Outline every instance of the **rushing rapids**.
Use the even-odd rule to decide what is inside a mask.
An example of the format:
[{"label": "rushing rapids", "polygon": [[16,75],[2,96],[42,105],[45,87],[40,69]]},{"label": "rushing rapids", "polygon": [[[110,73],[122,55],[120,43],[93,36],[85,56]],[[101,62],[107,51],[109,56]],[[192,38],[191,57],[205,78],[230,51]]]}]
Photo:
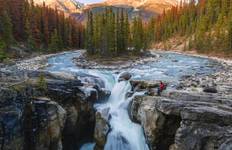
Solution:
[{"label": "rushing rapids", "polygon": [[[84,69],[77,67],[73,61],[73,58],[79,57],[82,52],[78,51],[74,52],[69,52],[53,57],[49,58],[48,62],[49,66],[46,69],[51,72],[62,72],[69,73],[75,75],[84,82],[95,82],[91,78],[92,76],[97,77],[104,81],[104,86],[106,89],[111,91],[111,95],[107,101],[103,103],[98,104],[94,105],[97,110],[101,110],[109,107],[109,121],[111,129],[108,135],[106,144],[104,150],[147,150],[149,149],[145,139],[142,127],[138,124],[132,122],[128,114],[128,106],[132,98],[127,98],[126,94],[131,91],[131,86],[129,81],[124,81],[118,82],[118,72],[123,72],[127,71],[133,74],[133,79],[144,80],[164,80],[169,82],[174,86],[182,76],[196,74],[201,75],[208,74],[215,71],[213,70],[217,68],[212,68],[213,61],[206,59],[194,57],[172,53],[160,53],[161,57],[157,62],[149,62],[145,64],[136,66],[134,68],[130,68],[119,70],[95,69]],[[81,149],[84,150],[93,149],[94,143],[88,143],[83,145]],[[133,95],[144,94],[142,93],[136,93]]]}]

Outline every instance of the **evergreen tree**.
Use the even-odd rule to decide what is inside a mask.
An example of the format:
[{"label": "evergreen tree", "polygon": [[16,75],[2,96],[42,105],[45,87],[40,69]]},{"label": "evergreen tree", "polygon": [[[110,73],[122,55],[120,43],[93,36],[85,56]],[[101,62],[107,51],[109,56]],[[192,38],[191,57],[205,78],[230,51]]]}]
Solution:
[{"label": "evergreen tree", "polygon": [[232,12],[231,10],[230,19],[229,17],[230,20],[229,21],[227,29],[228,27],[228,48],[230,51],[228,52],[232,53]]},{"label": "evergreen tree", "polygon": [[7,11],[4,11],[3,14],[3,16],[1,16],[1,20],[2,26],[3,29],[1,35],[2,33],[2,39],[6,45],[6,48],[9,48],[11,44],[12,44],[14,40],[13,35],[11,19],[8,14]]},{"label": "evergreen tree", "polygon": [[88,14],[87,28],[86,31],[86,48],[89,54],[93,55],[95,54],[94,47],[94,39],[93,41],[94,32],[93,17],[93,13],[90,11]]},{"label": "evergreen tree", "polygon": [[58,51],[62,49],[61,44],[60,38],[58,34],[57,30],[55,30],[51,37],[51,41],[49,45],[49,47],[50,51],[54,52]]},{"label": "evergreen tree", "polygon": [[141,51],[143,47],[143,27],[141,18],[134,18],[133,25],[133,42],[134,52],[135,54],[139,54]]},{"label": "evergreen tree", "polygon": [[25,33],[25,37],[27,42],[26,41],[27,47],[31,50],[35,50],[36,46],[34,38],[33,38],[30,26],[29,20],[27,18],[25,25],[25,30],[24,28]]},{"label": "evergreen tree", "polygon": [[107,39],[109,44],[108,45],[109,53],[111,56],[115,55],[116,49],[116,44],[115,46],[116,41],[115,36],[116,38],[115,33],[115,13],[114,15],[113,11],[111,7],[107,13],[108,14],[107,23],[107,31],[108,35]]},{"label": "evergreen tree", "polygon": [[129,13],[125,13],[125,17],[124,21],[125,19],[124,26],[124,35],[125,39],[124,37],[125,43],[125,52],[126,52],[129,46],[130,36],[130,26],[128,14]]},{"label": "evergreen tree", "polygon": [[6,53],[11,53],[7,50],[12,44],[20,42],[20,45],[24,44],[26,46],[30,49],[34,50],[40,48],[44,48],[46,52],[46,49],[52,44],[48,41],[52,41],[52,34],[54,38],[54,31],[56,30],[58,35],[59,43],[59,49],[68,48],[70,43],[72,43],[73,48],[81,48],[83,42],[84,42],[83,30],[83,25],[79,23],[72,17],[65,17],[64,13],[60,12],[56,9],[53,9],[46,6],[45,1],[42,6],[38,5],[34,5],[33,0],[11,0],[3,1],[5,0],[0,0],[0,36],[1,40],[6,46]]},{"label": "evergreen tree", "polygon": [[2,61],[7,57],[5,52],[6,46],[5,42],[0,38],[0,63]]}]

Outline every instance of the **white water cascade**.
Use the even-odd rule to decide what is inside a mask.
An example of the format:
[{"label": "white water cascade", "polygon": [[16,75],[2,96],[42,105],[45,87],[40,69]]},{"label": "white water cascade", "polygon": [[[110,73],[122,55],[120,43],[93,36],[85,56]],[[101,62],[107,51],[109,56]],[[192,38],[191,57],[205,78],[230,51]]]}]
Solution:
[{"label": "white water cascade", "polygon": [[131,86],[129,82],[130,81],[122,81],[115,84],[111,92],[112,93],[107,103],[98,106],[97,109],[110,108],[109,115],[110,113],[110,118],[109,122],[111,127],[111,131],[108,135],[107,142],[104,149],[107,150],[147,150],[149,149],[146,143],[146,142],[143,131],[141,126],[131,121],[128,114],[128,106],[132,98],[126,98],[126,94],[131,90]]}]

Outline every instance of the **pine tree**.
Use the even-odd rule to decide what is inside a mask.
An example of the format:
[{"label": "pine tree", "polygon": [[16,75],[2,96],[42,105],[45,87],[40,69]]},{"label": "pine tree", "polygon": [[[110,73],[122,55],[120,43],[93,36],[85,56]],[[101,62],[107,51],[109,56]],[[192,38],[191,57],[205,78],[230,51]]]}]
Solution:
[{"label": "pine tree", "polygon": [[0,38],[0,62],[7,58],[5,51],[6,46],[3,40]]},{"label": "pine tree", "polygon": [[149,22],[148,27],[148,33],[147,34],[148,38],[148,42],[151,43],[155,40],[155,19],[156,18],[152,17]]},{"label": "pine tree", "polygon": [[88,19],[87,23],[86,36],[85,35],[86,39],[86,48],[89,54],[93,55],[95,54],[94,47],[94,42],[93,38],[94,34],[93,19],[93,13],[90,11],[88,14]]},{"label": "pine tree", "polygon": [[124,37],[125,40],[125,52],[128,50],[130,38],[130,25],[129,20],[128,13],[125,13],[125,19],[124,28],[124,32],[125,36],[124,34],[125,38]]},{"label": "pine tree", "polygon": [[122,47],[121,46],[121,34],[120,25],[121,27],[120,22],[120,12],[118,7],[116,14],[116,51],[117,55],[119,55],[121,51]]},{"label": "pine tree", "polygon": [[2,31],[2,39],[6,45],[7,48],[11,47],[10,46],[14,41],[12,27],[11,19],[8,14],[7,11],[4,11],[3,14],[3,16],[1,16],[1,21],[3,30]]},{"label": "pine tree", "polygon": [[61,45],[61,43],[57,30],[55,30],[51,37],[51,41],[49,47],[50,51],[54,52],[58,51],[62,49],[60,45]]},{"label": "pine tree", "polygon": [[231,12],[228,25],[228,47],[230,51],[228,52],[232,53],[232,15],[231,17],[232,13],[232,9]]},{"label": "pine tree", "polygon": [[116,47],[115,42],[116,44],[115,40],[116,42],[115,35],[115,13],[114,15],[113,11],[111,7],[108,12],[106,13],[108,13],[107,26],[108,37],[107,38],[109,44],[108,45],[108,51],[111,56],[114,56],[116,51]]},{"label": "pine tree", "polygon": [[25,30],[25,36],[27,43],[26,41],[27,47],[31,50],[35,50],[36,46],[35,41],[32,35],[32,32],[30,26],[29,20],[27,19],[25,23],[25,27],[24,32]]}]

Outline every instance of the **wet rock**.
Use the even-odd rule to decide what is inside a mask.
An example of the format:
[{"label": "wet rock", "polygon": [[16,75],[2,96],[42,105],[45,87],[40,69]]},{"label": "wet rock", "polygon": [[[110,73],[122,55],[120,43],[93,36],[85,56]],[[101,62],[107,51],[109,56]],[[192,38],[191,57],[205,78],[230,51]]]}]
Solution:
[{"label": "wet rock", "polygon": [[98,101],[103,101],[107,100],[110,96],[111,95],[111,91],[107,90],[103,88],[99,90],[98,91]]},{"label": "wet rock", "polygon": [[1,119],[0,133],[1,145],[0,143],[1,149],[8,150],[16,149],[23,150],[23,147],[24,139],[22,135],[22,127],[21,122],[22,118],[20,115],[21,112],[22,114],[22,110],[18,110],[16,107],[12,106],[4,106],[6,107],[1,107],[0,112],[0,121]]},{"label": "wet rock", "polygon": [[109,133],[108,137],[108,141],[105,147],[107,149],[111,149],[113,147],[117,147],[119,149],[124,150],[128,150],[133,149],[133,144],[132,146],[126,138],[125,138],[121,132],[113,132]]},{"label": "wet rock", "polygon": [[172,62],[180,62],[177,60],[172,60]]},{"label": "wet rock", "polygon": [[205,87],[203,90],[203,92],[210,93],[217,93],[218,92],[216,88],[214,87]]},{"label": "wet rock", "polygon": [[[232,135],[230,131],[232,128],[231,124],[232,112],[231,105],[232,107],[231,99],[232,97],[225,97],[218,95],[213,94],[195,93],[189,93],[177,91],[167,91],[163,93],[164,97],[146,96],[136,96],[133,100],[130,113],[133,121],[140,123],[144,129],[146,137],[151,148],[152,149],[167,149],[178,150],[182,149],[195,150],[203,150],[201,149],[210,150],[216,147],[222,147],[225,149],[229,149],[231,145],[229,141],[232,138]],[[228,141],[227,145],[225,141]]]},{"label": "wet rock", "polygon": [[124,73],[120,74],[118,81],[120,82],[121,81],[126,81],[131,79],[132,75],[128,72],[122,72]]},{"label": "wet rock", "polygon": [[61,150],[63,149],[61,136],[62,138],[62,130],[63,130],[66,118],[66,111],[59,105],[55,102],[47,98],[36,98],[32,100],[32,104],[29,104],[25,105],[25,108],[23,117],[24,145],[24,149],[34,149],[38,150],[45,149],[43,150],[54,149]]},{"label": "wet rock", "polygon": [[128,92],[127,91],[126,97],[128,98],[133,96],[134,94],[134,92],[132,91]]},{"label": "wet rock", "polygon": [[95,150],[99,150],[104,149],[105,143],[106,145],[107,136],[109,132],[110,128],[110,126],[108,122],[109,116],[109,108],[107,108],[100,111],[101,112],[96,112],[96,122],[94,134],[94,138],[96,143],[95,148]]}]

